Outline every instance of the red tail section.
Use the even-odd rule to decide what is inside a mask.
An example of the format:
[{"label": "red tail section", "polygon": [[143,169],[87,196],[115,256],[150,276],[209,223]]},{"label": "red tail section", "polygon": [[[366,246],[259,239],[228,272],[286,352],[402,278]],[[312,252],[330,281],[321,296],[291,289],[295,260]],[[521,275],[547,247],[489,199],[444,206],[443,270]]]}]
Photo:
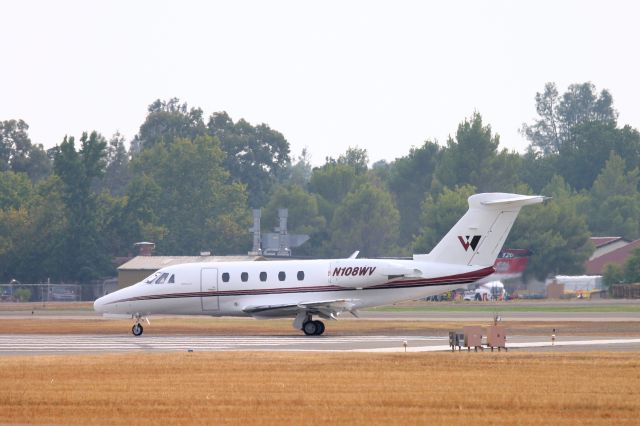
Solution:
[{"label": "red tail section", "polygon": [[525,249],[503,249],[500,253],[494,265],[496,273],[492,275],[492,279],[498,280],[502,279],[515,278],[521,275],[524,271],[528,263],[531,252]]}]

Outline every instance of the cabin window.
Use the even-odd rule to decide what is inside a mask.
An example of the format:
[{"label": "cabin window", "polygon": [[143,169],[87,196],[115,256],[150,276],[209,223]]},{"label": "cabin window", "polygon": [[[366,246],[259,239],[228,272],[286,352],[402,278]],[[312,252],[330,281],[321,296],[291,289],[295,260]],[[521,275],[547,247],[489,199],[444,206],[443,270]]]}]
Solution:
[{"label": "cabin window", "polygon": [[282,271],[281,270],[278,274],[278,277],[279,281],[284,281],[286,278],[286,273]]},{"label": "cabin window", "polygon": [[265,282],[267,279],[267,273],[263,271],[262,273],[261,271],[259,275],[260,281]]},{"label": "cabin window", "polygon": [[297,278],[299,281],[303,281],[305,277],[304,271],[298,271],[297,274]]},{"label": "cabin window", "polygon": [[224,272],[222,275],[222,281],[225,282],[229,282],[230,276],[228,272]]},{"label": "cabin window", "polygon": [[168,283],[171,284],[175,283],[175,278],[174,274],[172,274],[169,279]]},{"label": "cabin window", "polygon": [[241,281],[243,282],[247,282],[248,280],[248,273],[246,272],[242,272],[241,275]]}]

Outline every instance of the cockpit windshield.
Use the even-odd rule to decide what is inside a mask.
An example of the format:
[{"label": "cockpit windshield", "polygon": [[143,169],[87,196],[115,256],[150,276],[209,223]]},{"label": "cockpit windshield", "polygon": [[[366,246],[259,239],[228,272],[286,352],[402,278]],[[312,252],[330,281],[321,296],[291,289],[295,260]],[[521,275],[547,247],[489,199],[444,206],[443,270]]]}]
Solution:
[{"label": "cockpit windshield", "polygon": [[172,284],[175,282],[175,278],[174,274],[170,274],[165,272],[156,272],[144,280],[144,283],[149,284],[162,284],[167,283]]},{"label": "cockpit windshield", "polygon": [[144,280],[145,283],[150,284],[154,282],[162,273],[158,272],[155,272],[155,273],[148,277]]},{"label": "cockpit windshield", "polygon": [[163,284],[166,280],[169,274],[167,273],[163,273],[155,282],[155,284]]}]

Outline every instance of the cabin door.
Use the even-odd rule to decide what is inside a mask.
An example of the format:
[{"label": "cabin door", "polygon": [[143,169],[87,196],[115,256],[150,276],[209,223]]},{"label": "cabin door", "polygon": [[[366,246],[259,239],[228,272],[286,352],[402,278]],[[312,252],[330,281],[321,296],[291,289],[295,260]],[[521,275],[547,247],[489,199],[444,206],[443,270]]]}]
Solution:
[{"label": "cabin door", "polygon": [[204,311],[219,311],[218,280],[218,270],[214,268],[202,268],[201,271],[201,286],[200,284],[202,309]]}]

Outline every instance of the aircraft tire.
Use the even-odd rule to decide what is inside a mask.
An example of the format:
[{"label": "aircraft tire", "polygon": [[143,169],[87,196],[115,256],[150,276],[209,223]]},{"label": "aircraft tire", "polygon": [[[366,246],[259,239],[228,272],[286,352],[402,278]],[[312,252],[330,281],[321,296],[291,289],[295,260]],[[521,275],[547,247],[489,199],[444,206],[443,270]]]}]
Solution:
[{"label": "aircraft tire", "polygon": [[315,335],[319,335],[318,336],[323,334],[325,330],[325,326],[323,322],[318,320],[314,321],[316,323],[317,329]]},{"label": "aircraft tire", "polygon": [[134,336],[138,336],[142,335],[143,331],[143,327],[141,324],[137,323],[133,325],[132,329],[132,333]]},{"label": "aircraft tire", "polygon": [[316,335],[318,330],[318,326],[317,321],[306,321],[303,325],[302,329],[306,336]]}]

